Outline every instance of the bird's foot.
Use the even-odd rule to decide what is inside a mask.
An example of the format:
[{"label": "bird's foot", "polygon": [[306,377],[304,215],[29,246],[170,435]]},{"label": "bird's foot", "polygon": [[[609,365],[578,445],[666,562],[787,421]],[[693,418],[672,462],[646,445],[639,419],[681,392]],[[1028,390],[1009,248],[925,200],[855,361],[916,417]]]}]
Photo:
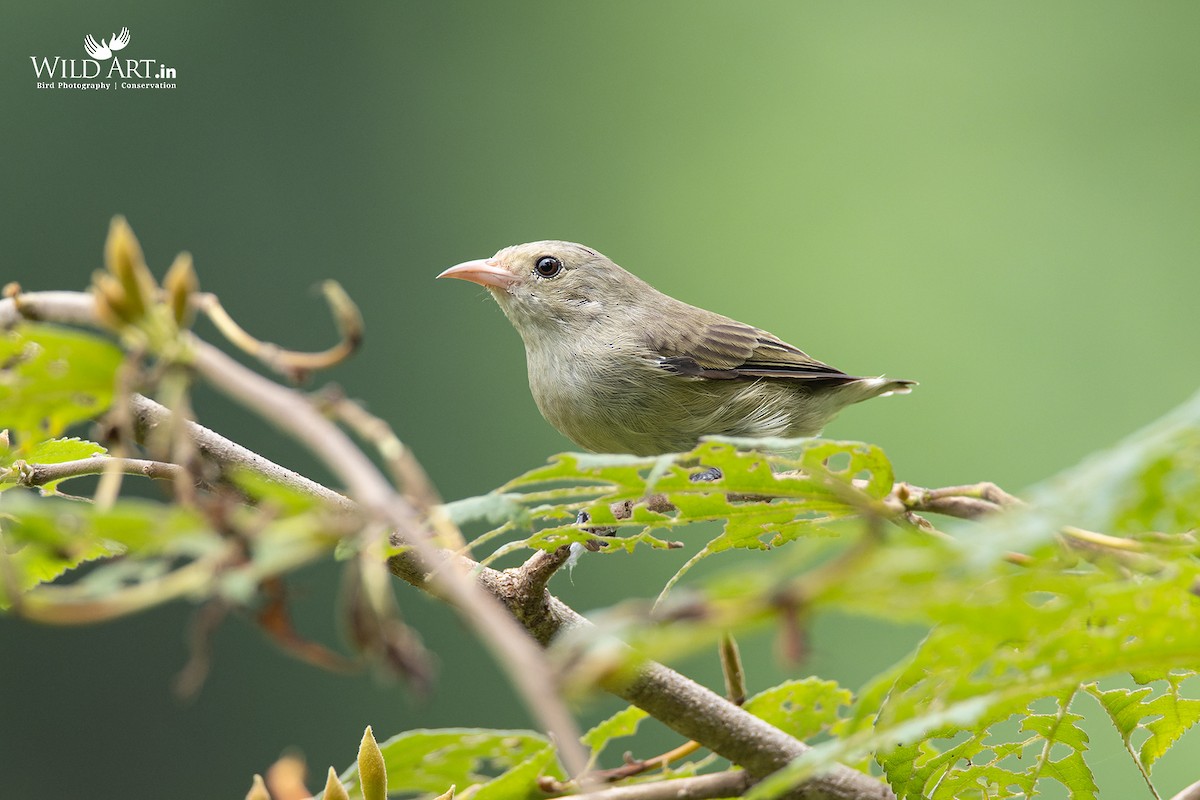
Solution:
[{"label": "bird's foot", "polygon": [[[577,514],[575,523],[588,533],[596,536],[605,537],[611,537],[616,535],[617,531],[615,527],[602,526],[592,527],[585,527],[590,520],[590,516],[586,510],[580,510]],[[596,541],[588,541],[584,546],[588,549],[594,552],[606,547],[607,543]]]}]

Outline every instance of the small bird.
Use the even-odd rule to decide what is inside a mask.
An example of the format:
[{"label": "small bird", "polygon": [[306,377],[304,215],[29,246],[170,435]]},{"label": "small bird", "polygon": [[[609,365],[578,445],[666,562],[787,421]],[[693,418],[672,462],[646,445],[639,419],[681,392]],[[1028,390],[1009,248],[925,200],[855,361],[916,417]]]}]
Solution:
[{"label": "small bird", "polygon": [[881,395],[910,392],[913,381],[851,376],[813,358],[770,333],[665,295],[591,248],[565,241],[540,241],[503,248],[491,259],[468,261],[449,268],[437,276],[471,281],[487,288],[524,340],[530,389],[542,415],[565,436],[588,451],[645,455],[687,451],[703,436],[794,437],[816,435],[845,406]]}]

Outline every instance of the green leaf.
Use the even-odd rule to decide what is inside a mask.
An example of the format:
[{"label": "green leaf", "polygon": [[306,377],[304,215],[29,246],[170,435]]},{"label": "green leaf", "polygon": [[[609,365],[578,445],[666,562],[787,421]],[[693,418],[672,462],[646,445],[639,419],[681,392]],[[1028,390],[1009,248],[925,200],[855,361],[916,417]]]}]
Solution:
[{"label": "green leaf", "polygon": [[[0,552],[7,581],[0,581],[0,594],[11,585],[24,593],[23,608],[40,618],[63,622],[84,622],[94,613],[102,618],[136,611],[186,596],[220,596],[241,603],[253,601],[264,578],[290,572],[332,553],[339,519],[319,510],[302,515],[278,516],[251,508],[230,508],[220,531],[195,509],[127,497],[106,509],[93,505],[16,490],[4,494],[3,540]],[[40,586],[87,561],[115,555],[124,556],[96,565],[67,585]],[[227,535],[229,527],[247,533],[242,547]],[[3,595],[0,603],[7,608],[13,598]]]},{"label": "green leaf", "polygon": [[519,495],[492,493],[486,495],[471,497],[447,503],[443,507],[450,518],[456,525],[461,526],[477,521],[483,521],[494,526],[510,522],[521,524],[526,523],[529,518],[528,510],[519,501]]},{"label": "green leaf", "polygon": [[0,610],[9,609],[13,600],[6,593],[10,585],[19,595],[40,584],[51,582],[84,563],[121,554],[125,550],[116,543],[99,539],[86,539],[72,543],[69,549],[54,549],[29,545],[18,547],[13,554],[0,556],[13,578],[10,584],[0,583]]},{"label": "green leaf", "polygon": [[593,758],[600,754],[611,740],[634,735],[639,727],[640,722],[648,716],[647,712],[634,706],[630,706],[618,712],[595,726],[581,737],[581,742],[591,749]]},{"label": "green leaf", "polygon": [[1181,697],[1179,684],[1185,676],[1179,672],[1166,676],[1169,688],[1163,694],[1146,704],[1149,715],[1161,715],[1156,719],[1152,719],[1143,725],[1151,735],[1143,744],[1139,751],[1140,760],[1148,769],[1190,728],[1200,721],[1200,700]]},{"label": "green leaf", "polygon": [[60,463],[88,458],[107,453],[107,449],[97,443],[75,437],[52,439],[40,442],[35,445],[23,455],[24,460],[30,463]]},{"label": "green leaf", "polygon": [[262,474],[248,469],[238,468],[229,471],[228,477],[239,488],[257,505],[268,505],[289,515],[300,514],[323,506],[323,502],[313,495],[271,480]]},{"label": "green leaf", "polygon": [[[443,794],[453,783],[459,794],[475,784],[486,784],[517,768],[522,768],[508,788],[503,784],[493,789],[498,799],[503,791],[514,791],[513,797],[525,797],[519,794],[533,763],[559,777],[551,761],[553,753],[546,755],[550,743],[544,736],[529,731],[450,728],[446,729],[420,729],[404,732],[380,744],[387,770],[389,794],[410,793]],[[339,776],[352,797],[360,797],[356,764]]]},{"label": "green leaf", "polygon": [[95,417],[104,412],[112,403],[116,372],[124,356],[114,344],[96,336],[56,326],[37,323],[23,323],[12,330],[0,332],[0,429],[9,428],[17,435],[18,441],[56,436],[72,424]]},{"label": "green leaf", "polygon": [[538,778],[545,775],[560,779],[564,776],[556,760],[556,752],[554,746],[549,744],[516,766],[481,786],[474,796],[474,800],[540,800],[546,796],[538,787]]},{"label": "green leaf", "polygon": [[[85,459],[107,453],[107,449],[96,443],[76,438],[60,438],[47,440],[34,444],[23,453],[21,460],[29,464],[53,464]],[[40,487],[41,492],[48,495],[57,493],[57,486],[63,481],[57,480],[48,482]],[[0,480],[0,492],[19,484],[14,479],[6,482]]]},{"label": "green leaf", "polygon": [[[1093,683],[1085,687],[1090,694],[1098,700],[1118,730],[1128,750],[1143,773],[1148,774],[1155,762],[1190,728],[1200,721],[1200,700],[1183,697],[1181,693],[1181,682],[1195,673],[1186,670],[1159,675],[1166,685],[1163,691],[1155,696],[1153,686],[1130,689],[1101,690]],[[1133,739],[1137,733],[1148,734],[1139,748],[1134,744]],[[1149,683],[1154,679],[1149,675],[1138,675],[1138,683]]]},{"label": "green leaf", "polygon": [[849,690],[839,687],[836,681],[826,681],[816,677],[810,677],[799,680],[790,680],[759,693],[748,699],[744,706],[746,710],[799,739],[806,740],[822,732],[831,730],[840,719],[840,709],[851,704],[853,695]]}]

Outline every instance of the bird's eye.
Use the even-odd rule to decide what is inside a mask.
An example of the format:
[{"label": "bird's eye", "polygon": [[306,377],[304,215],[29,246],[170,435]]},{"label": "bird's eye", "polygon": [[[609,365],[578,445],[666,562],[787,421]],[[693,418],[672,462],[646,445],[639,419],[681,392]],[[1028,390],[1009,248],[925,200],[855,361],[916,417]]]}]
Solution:
[{"label": "bird's eye", "polygon": [[562,271],[563,267],[561,262],[558,258],[551,256],[543,256],[538,259],[535,265],[535,272],[540,276],[544,278],[552,278],[558,275]]}]

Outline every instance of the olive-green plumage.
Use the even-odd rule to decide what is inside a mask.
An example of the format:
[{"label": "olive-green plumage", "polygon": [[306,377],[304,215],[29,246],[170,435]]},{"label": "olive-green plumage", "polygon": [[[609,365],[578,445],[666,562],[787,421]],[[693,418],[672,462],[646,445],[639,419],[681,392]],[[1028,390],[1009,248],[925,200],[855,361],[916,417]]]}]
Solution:
[{"label": "olive-green plumage", "polygon": [[440,274],[486,285],[525,342],[530,389],[543,416],[569,439],[591,451],[651,455],[690,449],[703,434],[762,437],[816,435],[844,406],[884,394],[909,392],[913,381],[853,377],[816,360],[770,333],[669,297],[588,247],[564,241],[541,241],[504,248],[491,259],[463,263]]}]

